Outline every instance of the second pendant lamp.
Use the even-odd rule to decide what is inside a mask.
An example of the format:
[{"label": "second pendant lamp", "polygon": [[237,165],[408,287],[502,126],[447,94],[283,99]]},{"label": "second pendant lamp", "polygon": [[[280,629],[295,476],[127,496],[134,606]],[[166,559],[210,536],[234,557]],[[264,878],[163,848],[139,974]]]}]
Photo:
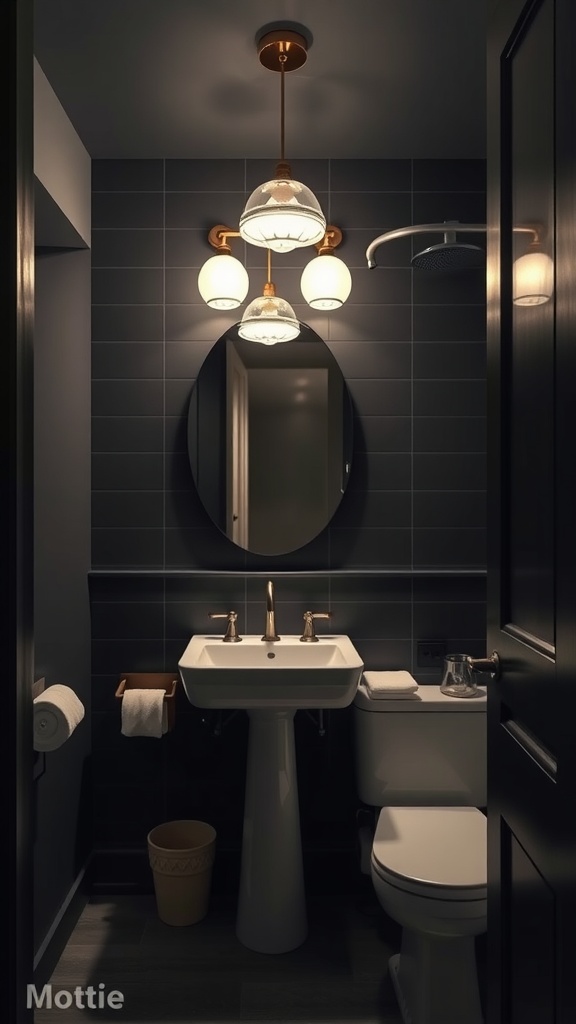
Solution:
[{"label": "second pendant lamp", "polygon": [[258,53],[260,61],[267,69],[280,73],[280,160],[276,167],[275,177],[261,185],[250,195],[239,221],[240,236],[250,244],[271,249],[280,253],[286,253],[296,248],[313,245],[322,239],[326,230],[326,221],[318,200],[307,186],[291,177],[290,165],[285,161],[284,146],[285,99],[285,74],[302,66],[307,58],[307,42],[304,36],[297,32],[284,29],[263,34],[258,41]]},{"label": "second pendant lamp", "polygon": [[242,317],[238,331],[239,336],[245,340],[270,345],[294,340],[300,333],[300,326],[293,309],[287,301],[276,295],[275,287],[271,279],[271,250],[268,248],[267,278],[262,295],[251,301],[246,308]]}]

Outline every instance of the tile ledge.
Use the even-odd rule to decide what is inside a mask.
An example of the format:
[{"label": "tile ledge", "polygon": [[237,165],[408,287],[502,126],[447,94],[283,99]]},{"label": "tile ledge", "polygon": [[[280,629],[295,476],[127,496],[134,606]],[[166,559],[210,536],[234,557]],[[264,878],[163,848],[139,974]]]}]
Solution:
[{"label": "tile ledge", "polygon": [[463,568],[439,568],[422,569],[400,568],[386,568],[310,569],[306,570],[254,569],[233,570],[219,569],[215,570],[205,569],[93,569],[88,572],[89,578],[132,578],[147,577],[171,579],[205,577],[289,577],[295,578],[312,577],[364,577],[368,578],[391,577],[422,578],[484,578],[487,574],[486,569],[477,567]]}]

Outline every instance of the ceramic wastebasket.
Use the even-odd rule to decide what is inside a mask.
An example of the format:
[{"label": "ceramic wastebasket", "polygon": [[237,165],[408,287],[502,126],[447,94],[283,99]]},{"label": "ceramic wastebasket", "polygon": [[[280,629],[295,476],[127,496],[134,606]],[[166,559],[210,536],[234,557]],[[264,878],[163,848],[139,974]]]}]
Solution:
[{"label": "ceramic wastebasket", "polygon": [[201,821],[183,819],[164,823],[152,829],[147,838],[149,861],[152,869],[158,915],[165,924],[176,926],[184,926],[196,923],[206,915],[209,903],[212,869],[215,852],[216,830],[210,825]]}]

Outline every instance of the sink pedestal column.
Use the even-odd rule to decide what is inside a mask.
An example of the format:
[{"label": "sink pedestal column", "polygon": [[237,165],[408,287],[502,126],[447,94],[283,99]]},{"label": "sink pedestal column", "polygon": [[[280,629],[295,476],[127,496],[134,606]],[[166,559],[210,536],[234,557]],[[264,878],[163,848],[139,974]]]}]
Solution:
[{"label": "sink pedestal column", "polygon": [[242,943],[253,950],[266,953],[283,953],[295,948],[306,939],[307,929],[293,723],[295,709],[249,709],[248,753],[240,887],[236,933]]}]

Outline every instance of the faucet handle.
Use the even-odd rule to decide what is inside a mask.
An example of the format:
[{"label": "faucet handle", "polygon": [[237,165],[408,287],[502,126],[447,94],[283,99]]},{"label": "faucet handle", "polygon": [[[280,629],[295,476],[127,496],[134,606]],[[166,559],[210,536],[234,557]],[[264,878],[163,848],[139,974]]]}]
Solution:
[{"label": "faucet handle", "polygon": [[304,622],[304,629],[303,634],[300,638],[300,642],[318,642],[318,638],[315,634],[314,623],[314,619],[330,619],[332,613],[328,612],[313,612],[309,610],[305,611],[303,616]]},{"label": "faucet handle", "polygon": [[208,617],[211,619],[227,619],[227,626],[225,634],[223,638],[223,642],[239,642],[243,639],[237,634],[237,611],[232,610],[227,613],[209,613]]}]

